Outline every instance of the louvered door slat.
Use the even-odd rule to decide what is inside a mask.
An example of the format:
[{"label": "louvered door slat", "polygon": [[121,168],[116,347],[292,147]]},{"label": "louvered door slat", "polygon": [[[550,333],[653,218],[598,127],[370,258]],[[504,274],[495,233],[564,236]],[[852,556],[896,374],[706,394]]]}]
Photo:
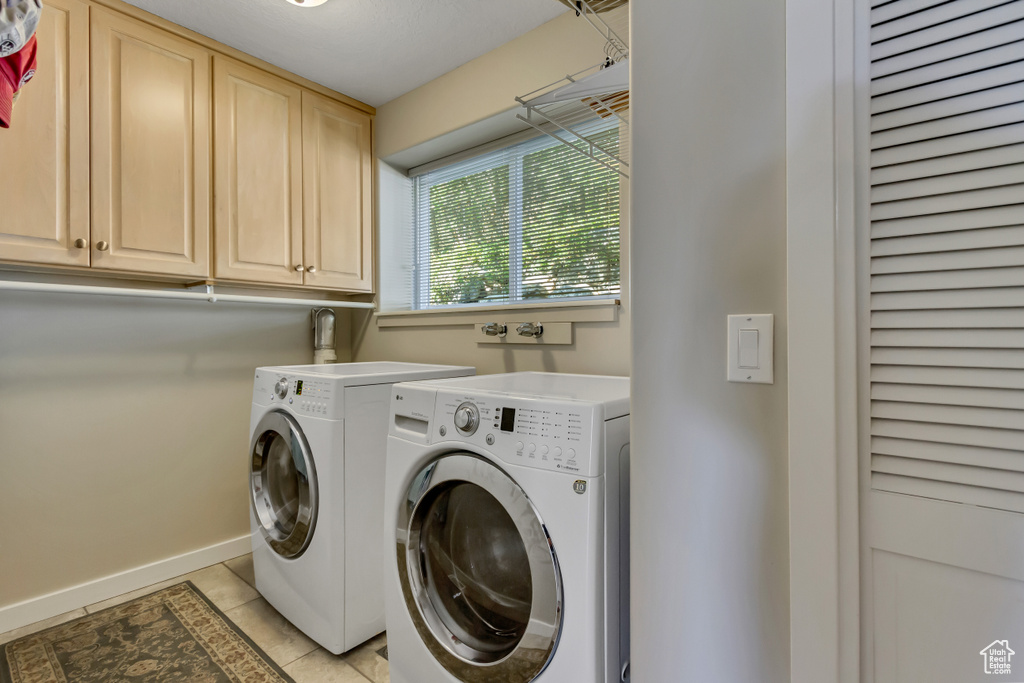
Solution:
[{"label": "louvered door slat", "polygon": [[989,228],[1024,224],[1024,204],[988,208],[970,211],[960,210],[951,213],[872,222],[871,235],[872,239]]},{"label": "louvered door slat", "polygon": [[[968,14],[961,18],[904,35],[898,38],[878,42],[875,37],[875,29],[872,29],[872,45],[870,55],[873,61],[953,40],[966,35],[1024,19],[1024,3],[1016,2],[1005,2],[1003,4],[981,12]],[[972,3],[949,3],[964,6],[972,5]],[[985,5],[990,6],[991,2],[985,0]],[[966,11],[971,12],[969,6]]]},{"label": "louvered door slat", "polygon": [[1024,474],[1016,472],[950,463],[945,463],[880,455],[872,456],[873,472],[955,484],[966,484],[972,486],[1019,493],[1024,493]]},{"label": "louvered door slat", "polygon": [[871,437],[871,453],[940,462],[944,462],[1020,472],[1024,472],[1024,456],[1019,451],[981,448],[880,437]]},{"label": "louvered door slat", "polygon": [[878,220],[935,214],[963,210],[1020,204],[1024,203],[1024,183],[999,187],[994,187],[951,194],[925,197],[873,204],[871,211],[871,220]]},{"label": "louvered door slat", "polygon": [[1024,246],[1024,224],[1016,226],[947,233],[928,234],[897,238],[873,240],[871,246],[871,256],[888,256],[946,252],[967,249],[990,248],[1017,246]]},{"label": "louvered door slat", "polygon": [[873,365],[870,372],[872,382],[961,387],[994,388],[1024,390],[1024,371],[999,369],[955,368]]},{"label": "louvered door slat", "polygon": [[[1008,64],[1022,60],[1021,43],[1013,42],[1007,44],[921,66],[874,79],[870,88],[871,95],[875,96],[912,88]],[[941,47],[949,49],[947,44]]]},{"label": "louvered door slat", "polygon": [[872,435],[959,445],[989,448],[995,448],[1024,451],[1024,432],[1005,429],[896,420],[878,418],[872,420]]},{"label": "louvered door slat", "polygon": [[995,287],[1024,286],[1024,267],[1005,267],[1003,268],[987,268],[972,270],[942,271],[913,273],[902,273],[887,275],[875,275],[871,277],[871,292],[916,291],[943,289],[973,289]]},{"label": "louvered door slat", "polygon": [[[875,61],[871,64],[870,75],[871,79],[881,78],[894,74],[931,65],[937,63],[1013,43],[1019,40],[1020,27],[1010,24],[995,27],[986,31],[971,34],[933,46]],[[903,4],[897,2],[894,6]]]},{"label": "louvered door slat", "polygon": [[[938,348],[883,348],[879,347],[872,350],[873,362],[889,365],[904,365],[987,368],[1024,369],[1024,349],[1014,349]],[[1024,429],[1024,415],[1020,415],[1021,424]]]},{"label": "louvered door slat", "polygon": [[[910,181],[876,185],[871,191],[870,197],[872,202],[878,203],[904,200],[1011,185],[1024,185],[1024,162],[993,168],[984,168],[966,172],[946,174]],[[1024,116],[1024,106],[1022,106],[1022,116]]]},{"label": "louvered door slat", "polygon": [[970,152],[879,168],[872,173],[872,179],[876,187],[896,183],[927,178],[933,178],[982,169],[991,169],[1015,164],[1019,159],[1024,158],[1024,143]]},{"label": "louvered door slat", "polygon": [[969,485],[935,481],[878,473],[872,473],[872,488],[879,490],[931,499],[948,501],[1024,514],[1024,496],[1018,493],[995,490]]},{"label": "louvered door slat", "polygon": [[[983,389],[967,387],[945,387],[878,383],[872,389],[872,395],[875,400],[956,406],[968,406],[1024,410],[1024,395],[1018,391],[998,389]],[[1024,468],[1024,454],[1020,454],[1019,457]]]},{"label": "louvered door slat", "polygon": [[[927,102],[917,105],[879,113],[872,117],[871,132],[876,132],[933,121],[1024,101],[1024,83],[1012,82],[979,92]],[[1018,65],[1004,69],[1004,74],[1011,76],[1024,70]]]},{"label": "louvered door slat", "polygon": [[977,428],[991,428],[1018,432],[1016,436],[1024,439],[1024,432],[1020,431],[1024,424],[1024,414],[1017,410],[1007,409],[936,405],[880,401],[876,399],[872,402],[872,418],[907,421],[915,423],[934,423],[948,426],[953,425]]},{"label": "louvered door slat", "polygon": [[871,134],[871,145],[874,150],[939,138],[944,138],[972,131],[999,127],[1024,121],[1024,103],[1016,103],[936,120],[910,126],[905,126]]},{"label": "louvered door slat", "polygon": [[970,328],[978,330],[989,328],[1024,328],[1024,308],[1004,308],[1002,309],[954,309],[907,311],[876,311],[872,313],[871,320],[873,328],[922,328],[945,329]]},{"label": "louvered door slat", "polygon": [[[945,3],[948,0],[903,0],[899,2],[894,2],[890,0],[882,0],[882,3],[874,2],[870,15],[872,25],[877,25]],[[881,6],[873,7],[880,4]]]},{"label": "louvered door slat", "polygon": [[872,260],[872,274],[907,273],[930,271],[941,271],[1018,266],[1024,262],[1024,247],[1007,247],[994,249],[981,249],[943,253],[877,257]]},{"label": "louvered door slat", "polygon": [[1010,329],[986,330],[983,336],[972,330],[928,329],[882,329],[872,331],[870,338],[872,347],[960,348],[975,348],[1024,349],[1024,330]]},{"label": "louvered door slat", "polygon": [[933,4],[925,0],[895,0],[872,9],[870,111],[870,276],[871,484],[873,489],[1024,513],[1024,0],[954,0]]},{"label": "louvered door slat", "polygon": [[871,151],[870,160],[873,168],[942,157],[967,152],[1017,144],[1024,142],[1024,123],[1016,124],[969,132],[946,138],[933,139]]},{"label": "louvered door slat", "polygon": [[[1020,62],[1012,63],[959,77],[927,84],[919,87],[873,97],[870,106],[872,115],[879,114],[909,107],[922,106],[926,104],[952,98],[965,98],[951,103],[963,111],[978,111],[992,106],[992,101],[986,91],[1019,82],[1024,65]],[[964,95],[976,95],[977,99],[969,100]]]},{"label": "louvered door slat", "polygon": [[966,3],[960,2],[945,3],[892,20],[873,24],[871,32],[871,43],[876,44],[900,36],[923,31],[988,9],[1006,4],[1009,0],[972,0]]},{"label": "louvered door slat", "polygon": [[1001,308],[1005,309],[1024,308],[1024,288],[1001,288],[988,290],[944,290],[917,292],[880,293],[871,295],[871,306],[874,311],[918,311],[954,309],[988,309]]}]

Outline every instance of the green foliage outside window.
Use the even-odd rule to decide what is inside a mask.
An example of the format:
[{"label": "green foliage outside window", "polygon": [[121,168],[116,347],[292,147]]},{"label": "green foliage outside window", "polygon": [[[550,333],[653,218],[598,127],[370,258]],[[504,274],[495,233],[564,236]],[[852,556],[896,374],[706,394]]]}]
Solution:
[{"label": "green foliage outside window", "polygon": [[[429,199],[428,257],[429,287],[421,304],[431,306],[591,296],[616,296],[619,291],[619,174],[558,143],[534,144],[496,159],[497,165],[461,177],[428,185]],[[618,130],[612,129],[597,135],[598,142],[615,152],[618,147]]]}]

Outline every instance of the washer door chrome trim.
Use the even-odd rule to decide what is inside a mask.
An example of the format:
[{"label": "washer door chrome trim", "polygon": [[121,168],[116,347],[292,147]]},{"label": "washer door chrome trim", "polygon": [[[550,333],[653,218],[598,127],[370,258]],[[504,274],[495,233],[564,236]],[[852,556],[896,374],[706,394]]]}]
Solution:
[{"label": "washer door chrome trim", "polygon": [[[289,414],[279,409],[266,414],[257,425],[250,448],[250,501],[264,539],[275,552],[285,558],[295,558],[300,556],[308,546],[316,526],[318,505],[318,488],[314,461],[309,446],[297,421]],[[282,529],[278,523],[269,497],[269,450],[275,439],[281,439],[289,446],[293,459],[297,455],[301,458],[302,466],[296,468],[296,474],[299,479],[297,512],[295,522],[290,530]]]},{"label": "washer door chrome trim", "polygon": [[[562,579],[556,553],[549,534],[537,510],[521,488],[509,475],[486,459],[468,452],[456,452],[440,456],[422,468],[413,479],[399,510],[396,531],[396,548],[399,577],[407,610],[421,639],[438,662],[463,683],[527,683],[535,679],[548,665],[557,646],[563,615]],[[428,505],[423,502],[435,499],[440,491],[463,483],[474,484],[489,493],[504,509],[511,519],[526,550],[532,580],[532,603],[525,631],[511,652],[497,661],[487,661],[482,654],[463,641],[446,626],[430,598],[425,580],[426,563],[422,549],[421,529]]]}]

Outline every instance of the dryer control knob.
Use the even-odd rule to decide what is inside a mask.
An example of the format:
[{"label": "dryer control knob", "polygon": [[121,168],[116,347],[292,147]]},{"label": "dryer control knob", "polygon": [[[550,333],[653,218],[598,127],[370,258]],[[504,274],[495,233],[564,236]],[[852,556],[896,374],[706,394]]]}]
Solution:
[{"label": "dryer control knob", "polygon": [[280,378],[276,384],[274,390],[278,398],[283,399],[287,396],[289,389],[289,383],[287,378]]},{"label": "dryer control knob", "polygon": [[464,435],[472,435],[476,430],[479,423],[479,412],[477,407],[473,403],[465,402],[460,405],[456,410],[454,419],[456,428]]}]

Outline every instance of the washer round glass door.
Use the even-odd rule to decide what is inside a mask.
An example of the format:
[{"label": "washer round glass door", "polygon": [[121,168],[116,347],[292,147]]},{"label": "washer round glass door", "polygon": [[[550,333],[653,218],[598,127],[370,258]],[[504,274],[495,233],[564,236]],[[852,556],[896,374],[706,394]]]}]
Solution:
[{"label": "washer round glass door", "polygon": [[314,462],[307,442],[296,420],[284,411],[272,411],[263,417],[256,428],[251,447],[250,493],[252,506],[263,537],[273,550],[285,558],[294,558],[302,554],[311,540],[317,517],[317,484]]},{"label": "washer round glass door", "polygon": [[399,575],[407,609],[423,642],[439,662],[462,682],[479,683],[494,681],[525,683],[534,679],[546,668],[557,644],[562,615],[561,578],[553,545],[539,514],[518,484],[499,468],[477,455],[460,452],[439,457],[419,471],[413,480],[399,514],[396,532]]}]

